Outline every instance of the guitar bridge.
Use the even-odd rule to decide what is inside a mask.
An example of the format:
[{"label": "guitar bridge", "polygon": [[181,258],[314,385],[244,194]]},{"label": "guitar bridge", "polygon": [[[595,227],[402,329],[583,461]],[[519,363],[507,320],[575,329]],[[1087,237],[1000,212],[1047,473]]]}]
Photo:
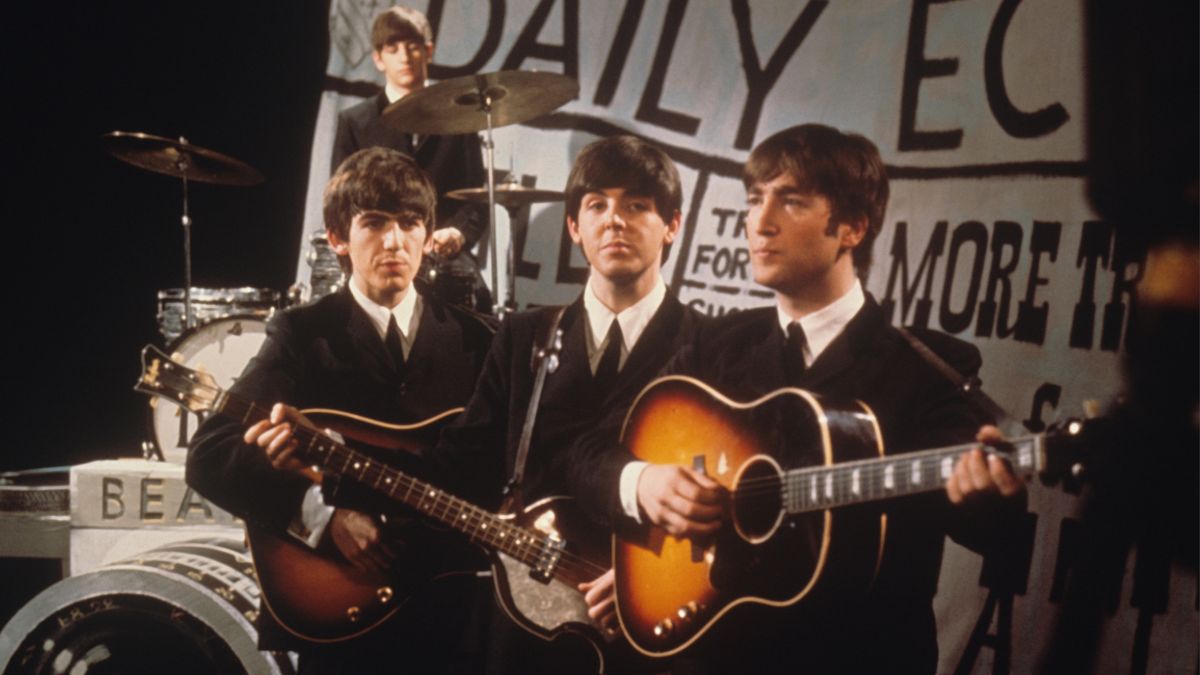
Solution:
[{"label": "guitar bridge", "polygon": [[561,559],[565,546],[565,541],[559,538],[547,537],[542,540],[542,545],[530,570],[530,577],[541,583],[549,583],[552,579],[556,568]]}]

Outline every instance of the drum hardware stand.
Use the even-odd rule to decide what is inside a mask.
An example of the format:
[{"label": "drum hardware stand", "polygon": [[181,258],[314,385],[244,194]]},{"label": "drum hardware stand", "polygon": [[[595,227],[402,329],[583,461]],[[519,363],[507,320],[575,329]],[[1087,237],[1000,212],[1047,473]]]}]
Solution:
[{"label": "drum hardware stand", "polygon": [[[488,197],[489,239],[489,263],[493,294],[498,289],[498,261],[496,227],[496,215],[492,105],[493,101],[491,94],[485,89],[486,81],[483,77],[476,76],[476,91],[462,96],[458,102],[464,104],[478,103],[479,110],[484,113],[486,121],[486,136],[483,142],[485,149]],[[496,302],[494,306],[494,314],[500,318],[507,312],[515,309],[512,284],[512,267],[510,259],[508,263],[506,297],[504,302]]]},{"label": "drum hardware stand", "polygon": [[[194,319],[191,304],[192,272],[191,257],[191,221],[188,209],[188,171],[190,167],[190,155],[185,151],[180,153],[175,165],[180,173],[182,181],[182,211],[181,222],[183,230],[185,275],[184,293],[185,307],[185,317],[184,328],[185,332],[194,327]],[[181,146],[187,146],[188,142],[185,137],[180,136],[179,141]]]}]

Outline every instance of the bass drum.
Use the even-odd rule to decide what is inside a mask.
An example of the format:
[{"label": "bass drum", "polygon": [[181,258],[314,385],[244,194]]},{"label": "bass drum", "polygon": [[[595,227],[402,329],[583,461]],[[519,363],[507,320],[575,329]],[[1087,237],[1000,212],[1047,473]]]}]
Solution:
[{"label": "bass drum", "polygon": [[[219,319],[192,329],[169,346],[168,352],[184,366],[212,374],[219,388],[228,389],[258,351],[266,337],[266,321],[256,316],[235,316]],[[198,416],[168,402],[151,399],[151,440],[162,453],[164,460],[182,464],[186,459],[187,446],[200,420]]]},{"label": "bass drum", "polygon": [[258,651],[255,622],[259,609],[259,590],[249,555],[242,543],[227,539],[201,539],[168,545],[54,584],[21,608],[0,634],[0,667],[6,675],[157,673],[187,674],[234,673],[289,675],[296,671],[287,654]]}]

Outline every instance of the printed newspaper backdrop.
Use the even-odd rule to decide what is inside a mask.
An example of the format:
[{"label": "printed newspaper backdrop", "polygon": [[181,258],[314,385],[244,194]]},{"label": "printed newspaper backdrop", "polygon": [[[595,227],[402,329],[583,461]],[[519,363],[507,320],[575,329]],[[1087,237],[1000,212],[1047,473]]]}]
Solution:
[{"label": "printed newspaper backdrop", "polygon": [[[893,323],[934,327],[974,342],[984,354],[984,388],[1031,430],[1081,412],[1084,401],[1110,402],[1121,392],[1121,363],[1133,293],[1145,260],[1132,256],[1119,231],[1092,211],[1085,197],[1085,102],[1083,2],[1072,0],[645,1],[493,0],[412,2],[427,13],[436,32],[432,80],[500,70],[539,70],[570,75],[580,83],[580,97],[541,119],[494,130],[495,166],[528,186],[561,191],[578,149],[601,136],[631,132],[657,143],[673,157],[684,180],[684,230],[664,265],[665,276],[682,301],[710,315],[771,303],[771,293],[753,283],[743,242],[746,208],[739,170],[753,144],[795,123],[818,122],[861,133],[877,142],[890,172],[892,196],[866,288],[890,310]],[[1075,497],[1033,483],[1029,534],[1035,542],[1026,592],[1013,601],[1011,616],[985,601],[977,556],[949,546],[937,602],[943,671],[987,672],[1006,659],[1016,673],[1033,669],[1052,631],[1057,609],[1051,592],[1070,571],[1069,556],[1058,537],[1079,509]],[[320,193],[327,178],[337,111],[377,91],[382,81],[370,58],[369,23],[390,4],[371,0],[332,0],[327,78],[313,142],[304,234],[321,231]],[[561,202],[520,209],[513,221],[498,207],[495,234],[502,262],[512,243],[515,298],[521,307],[568,302],[580,292],[587,265],[565,234]],[[1196,579],[1173,571],[1170,594],[1181,601],[1164,612],[1132,607],[1129,576],[1106,628],[1102,669],[1123,672],[1142,651],[1149,672],[1195,669]],[[299,252],[297,281],[310,280],[307,244]],[[1011,636],[985,646],[976,620],[991,613],[983,632]],[[1137,632],[1139,614],[1156,622],[1150,634]],[[509,292],[503,265],[498,295]]]}]

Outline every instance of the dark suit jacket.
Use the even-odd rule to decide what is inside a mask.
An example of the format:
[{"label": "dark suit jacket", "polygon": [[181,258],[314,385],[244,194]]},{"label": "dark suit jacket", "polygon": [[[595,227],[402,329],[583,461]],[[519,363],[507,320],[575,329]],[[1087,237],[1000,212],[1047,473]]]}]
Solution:
[{"label": "dark suit jacket", "polygon": [[[406,423],[421,421],[446,410],[466,404],[491,341],[491,326],[466,311],[443,304],[425,294],[419,328],[403,374],[397,373],[381,339],[346,287],[309,305],[283,311],[269,321],[266,341],[230,390],[244,398],[266,404],[282,401],[300,408],[313,407],[334,408],[387,422]],[[242,443],[243,426],[237,421],[217,415],[204,421],[192,440],[186,468],[187,482],[203,495],[245,521],[273,533],[283,534],[298,511],[310,483],[305,477],[273,469],[260,449]],[[263,644],[281,647],[280,636],[263,611],[259,625]]]},{"label": "dark suit jacket", "polygon": [[[677,665],[681,672],[750,672],[795,671],[799,662],[812,672],[934,672],[937,656],[936,633],[931,606],[947,530],[968,532],[977,522],[950,508],[944,494],[940,492],[888,503],[888,538],[882,571],[867,602],[848,603],[823,616],[819,622],[801,621],[798,612],[750,609],[718,625],[708,643],[702,642]],[[985,418],[968,404],[955,388],[918,355],[886,318],[869,295],[866,304],[796,383],[788,381],[782,353],[786,343],[774,306],[728,314],[702,327],[664,372],[696,376],[734,400],[749,401],[784,386],[796,386],[842,401],[857,399],[867,403],[878,417],[888,454],[968,442]],[[623,519],[616,498],[616,474],[633,457],[625,450],[587,440],[573,450],[580,473],[595,480],[580,480],[577,493],[594,510],[607,510],[613,520]],[[982,363],[977,349],[972,345],[933,331],[919,332],[929,346],[963,374],[974,375]],[[779,457],[785,467],[813,463],[813,458]],[[608,419],[608,437],[619,420]]]},{"label": "dark suit jacket", "polygon": [[388,104],[385,92],[380,93],[340,112],[331,160],[331,170],[335,171],[344,159],[358,150],[378,146],[396,149],[413,157],[429,174],[438,192],[437,227],[455,226],[462,232],[466,240],[465,248],[474,247],[487,227],[488,218],[485,210],[477,204],[446,198],[445,193],[458,189],[482,187],[487,180],[483,165],[480,142],[476,134],[442,136],[434,135],[421,137],[415,147],[410,136],[382,123],[381,117]]},{"label": "dark suit jacket", "polygon": [[[671,355],[690,338],[701,318],[668,293],[628,357],[610,391],[597,391],[587,358],[585,313],[581,297],[565,308],[560,324],[564,337],[559,369],[546,377],[525,471],[522,493],[527,505],[545,496],[567,494],[570,468],[566,451],[574,440],[610,410],[625,410],[639,391],[659,372]],[[536,376],[530,361],[536,346],[542,345],[556,306],[509,315],[503,322],[489,354],[477,388],[465,413],[444,432],[425,469],[433,474],[431,481],[492,510],[499,506],[504,485],[511,476]],[[492,608],[487,653],[487,673],[586,672],[596,667],[591,650],[569,639],[547,643],[522,631],[504,613]],[[608,651],[608,672],[633,672],[626,653]],[[593,533],[601,542],[608,533],[598,526]]]},{"label": "dark suit jacket", "polygon": [[[559,327],[563,330],[563,348],[558,369],[546,378],[525,472],[524,495],[528,503],[545,496],[568,493],[566,451],[573,440],[595,424],[608,410],[626,409],[638,392],[656,375],[675,351],[688,342],[701,317],[668,293],[625,362],[611,391],[596,391],[586,352],[586,320],[581,297],[566,308]],[[557,308],[543,308],[509,315],[500,328],[486,362],[476,390],[465,413],[446,431],[429,459],[433,470],[449,484],[492,508],[498,505],[502,488],[511,475],[534,383],[531,356]]]}]

